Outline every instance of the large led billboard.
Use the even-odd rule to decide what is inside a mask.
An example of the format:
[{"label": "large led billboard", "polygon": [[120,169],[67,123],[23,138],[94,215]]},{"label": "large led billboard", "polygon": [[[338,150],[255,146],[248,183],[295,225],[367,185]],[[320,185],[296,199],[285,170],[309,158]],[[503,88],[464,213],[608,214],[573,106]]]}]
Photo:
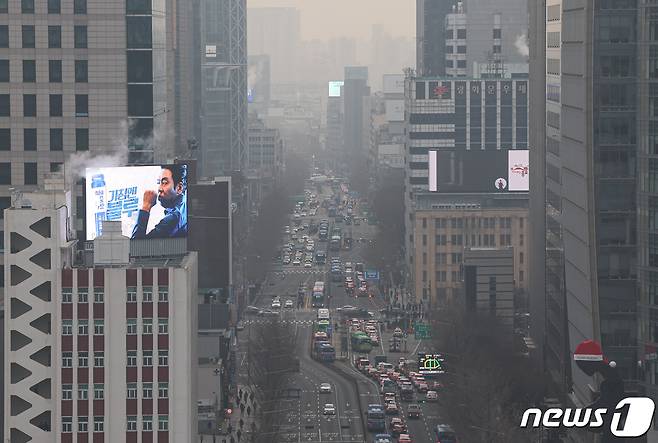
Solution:
[{"label": "large led billboard", "polygon": [[437,353],[418,353],[418,372],[422,374],[441,374],[445,372],[443,364],[444,360],[443,354]]},{"label": "large led billboard", "polygon": [[474,150],[428,150],[428,179],[429,191],[447,193],[475,193],[529,191],[529,179],[528,150],[498,150],[494,149],[484,150],[478,149]]},{"label": "large led billboard", "polygon": [[328,84],[328,96],[331,97],[340,97],[341,95],[341,88],[344,84],[344,81],[329,81]]},{"label": "large led billboard", "polygon": [[183,164],[173,165],[90,168],[86,169],[86,224],[87,240],[92,240],[101,234],[102,220],[122,221],[122,234],[132,239],[173,238],[186,237],[188,233],[187,194],[187,165]]}]

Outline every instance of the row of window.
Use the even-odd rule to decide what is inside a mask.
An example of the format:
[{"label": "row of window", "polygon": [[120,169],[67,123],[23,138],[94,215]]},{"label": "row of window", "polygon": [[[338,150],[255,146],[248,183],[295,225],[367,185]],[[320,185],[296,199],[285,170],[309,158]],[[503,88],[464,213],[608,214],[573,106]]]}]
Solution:
[{"label": "row of window", "polygon": [[[33,59],[26,59],[22,61],[22,81],[25,83],[35,83],[37,80],[37,61]],[[59,83],[63,82],[63,60],[48,60],[48,77],[50,83]],[[84,83],[88,82],[88,60],[74,60],[74,80],[78,83]],[[0,59],[0,82],[10,82],[10,61],[6,59]]]},{"label": "row of window", "polygon": [[[89,352],[85,351],[80,351],[78,354],[77,367],[81,368],[85,368],[89,367]],[[145,350],[142,353],[142,367],[153,367],[153,351]],[[62,352],[62,368],[73,368],[73,352]],[[168,350],[157,350],[158,366],[164,367],[168,366]],[[104,367],[104,351],[93,352],[94,363],[93,367]],[[137,351],[127,351],[127,367],[137,367]]]},{"label": "row of window", "polygon": [[[142,334],[153,334],[153,318],[144,318],[142,321]],[[73,320],[62,320],[62,335],[67,336],[73,335]],[[78,335],[88,335],[89,327],[89,320],[79,319],[78,322]],[[93,321],[94,335],[104,335],[104,319],[98,319]],[[133,335],[137,334],[137,319],[127,319],[127,335]],[[168,334],[168,319],[159,318],[158,321],[158,334]]]},{"label": "row of window", "polygon": [[[23,151],[38,151],[38,145],[37,128],[23,128]],[[52,128],[48,130],[50,135],[49,142],[49,147],[50,151],[62,151],[64,146],[64,132],[62,128]],[[75,128],[75,143],[76,151],[85,151],[89,150],[89,128]],[[0,128],[0,151],[10,151],[12,148],[11,133],[11,129],[7,128]],[[28,169],[28,162],[26,164],[26,172]],[[36,168],[36,164],[29,166]]]},{"label": "row of window", "polygon": [[[466,64],[466,60],[456,60],[456,67],[465,69],[467,67]],[[455,66],[452,59],[445,59],[446,67],[451,68],[455,67]]]},{"label": "row of window", "polygon": [[[435,229],[446,229],[449,221],[451,229],[461,229],[465,227],[478,228],[495,228],[497,223],[500,228],[511,228],[511,217],[502,217],[498,218],[492,217],[468,217],[464,218],[447,218],[435,219]],[[426,218],[422,218],[422,225],[423,229],[427,229],[428,219]],[[519,226],[522,230],[524,227],[524,218],[519,218]]]},{"label": "row of window", "polygon": [[[89,400],[89,384],[78,384],[77,395],[77,400]],[[142,399],[153,399],[153,383],[142,383]],[[62,400],[73,400],[73,384],[62,384]],[[93,400],[104,400],[104,384],[93,384]],[[158,399],[168,399],[168,382],[163,382],[158,384]],[[127,383],[127,398],[136,400],[138,391],[137,383]]]},{"label": "row of window", "polygon": [[[37,94],[23,94],[23,117],[37,117]],[[49,117],[63,117],[63,94],[49,94]],[[74,117],[88,117],[88,94],[75,94],[75,108]],[[0,117],[7,117],[11,116],[10,94],[0,94]]]},{"label": "row of window", "polygon": [[[34,25],[22,25],[21,32],[21,48],[36,48],[36,31]],[[86,25],[74,25],[73,42],[73,48],[84,49],[88,48],[88,34]],[[54,49],[57,48],[62,48],[62,26],[58,25],[48,25],[48,48]],[[0,25],[0,48],[9,48],[9,29],[8,25]]]},{"label": "row of window", "polygon": [[[62,288],[62,303],[72,303],[73,297],[73,288]],[[158,286],[158,302],[168,302],[168,286]],[[127,302],[137,302],[137,287],[128,287],[126,292]],[[142,292],[142,302],[153,302],[153,289],[145,287]],[[103,288],[94,288],[94,303],[103,303],[104,299],[104,293]],[[82,288],[78,288],[78,303],[87,303],[89,295],[88,291]]]},{"label": "row of window", "polygon": [[[468,235],[454,234],[450,236],[450,242],[448,242],[448,235],[435,235],[435,245],[440,246],[445,246],[449,244],[461,246],[484,246],[491,247],[496,246],[496,239],[495,234],[474,234]],[[511,246],[511,234],[500,234],[499,240],[500,240],[499,246]],[[422,236],[422,246],[427,246],[428,242],[428,236],[424,233]],[[524,241],[524,235],[519,235],[519,245],[523,247]]]},{"label": "row of window", "polygon": [[[87,14],[87,0],[73,0],[73,14]],[[35,14],[35,0],[21,0],[21,13],[26,14]],[[47,12],[50,14],[61,14],[61,0],[47,0]],[[8,0],[0,0],[0,13],[8,13]]]},{"label": "row of window", "polygon": [[[0,165],[0,185],[12,185],[11,163],[7,162],[2,162]],[[32,184],[37,184],[35,175],[37,168],[35,163],[26,163],[26,175],[25,184],[28,185]],[[50,162],[50,172],[60,172],[62,167],[62,162]],[[2,237],[0,237],[0,252],[2,249]]]},{"label": "row of window", "polygon": [[[67,433],[71,433],[73,428],[73,417],[69,416],[64,416],[62,419],[62,432]],[[153,416],[144,415],[142,418],[142,431],[153,431]],[[88,432],[88,416],[77,416],[78,432]],[[168,431],[168,415],[158,415],[158,431]],[[137,416],[127,416],[126,427],[126,431],[137,431]],[[104,416],[94,417],[94,427],[93,432],[104,432]]]}]

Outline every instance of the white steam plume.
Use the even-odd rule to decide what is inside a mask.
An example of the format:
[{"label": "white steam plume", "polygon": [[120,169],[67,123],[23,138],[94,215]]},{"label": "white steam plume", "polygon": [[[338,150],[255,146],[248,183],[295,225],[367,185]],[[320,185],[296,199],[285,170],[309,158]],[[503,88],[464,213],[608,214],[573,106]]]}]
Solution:
[{"label": "white steam plume", "polygon": [[527,41],[527,37],[526,34],[522,34],[517,36],[515,42],[515,46],[519,54],[525,57],[529,57],[529,49]]}]

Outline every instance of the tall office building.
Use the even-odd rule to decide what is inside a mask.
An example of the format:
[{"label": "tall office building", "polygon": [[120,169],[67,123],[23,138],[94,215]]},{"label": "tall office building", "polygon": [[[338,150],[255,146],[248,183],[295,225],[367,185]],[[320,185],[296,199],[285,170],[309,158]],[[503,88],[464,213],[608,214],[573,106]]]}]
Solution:
[{"label": "tall office building", "polygon": [[368,85],[368,68],[364,66],[347,66],[344,71],[343,100],[343,109],[344,113],[343,126],[343,146],[345,154],[344,159],[349,162],[348,164],[354,165],[357,160],[368,155],[366,150],[369,146],[364,146],[365,137],[364,132],[367,127],[365,124],[365,117],[370,115],[369,107],[365,114],[364,111],[369,103],[365,100],[370,94],[370,89]]},{"label": "tall office building", "polygon": [[[577,4],[555,0],[547,0],[545,12],[535,8],[532,20],[535,43],[541,40],[536,34],[545,33],[545,62],[533,57],[535,73],[545,64],[545,85],[535,83],[537,98],[545,90],[545,115],[535,113],[532,118],[545,124],[545,186],[546,190],[545,231],[545,293],[538,292],[536,303],[545,303],[545,333],[543,337],[546,366],[564,393],[574,392],[562,398],[580,405],[590,399],[588,387],[592,382],[573,363],[571,355],[577,344],[585,339],[601,340],[606,358],[615,361],[628,390],[640,389],[655,398],[658,391],[656,362],[658,294],[658,221],[658,161],[653,157],[657,151],[658,127],[653,110],[658,94],[657,70],[658,38],[655,32],[657,7],[638,2],[588,2]],[[541,210],[534,208],[532,218],[541,217]]]},{"label": "tall office building", "polygon": [[296,8],[282,7],[266,7],[262,8],[249,8],[247,13],[249,24],[248,28],[249,54],[257,55],[266,54],[270,56],[271,62],[271,76],[273,84],[292,84],[299,80],[297,74],[297,67],[300,42],[300,13]]},{"label": "tall office building", "polygon": [[445,43],[446,58],[445,63],[446,75],[457,77],[505,77],[515,72],[527,72],[526,67],[528,59],[526,38],[528,25],[527,0],[512,0],[501,2],[486,0],[467,0],[466,2],[458,1],[452,8],[452,12],[446,16]]},{"label": "tall office building", "polygon": [[201,35],[199,53],[201,94],[197,101],[201,114],[201,134],[199,158],[200,176],[210,177],[229,175],[234,171],[241,171],[245,166],[247,146],[247,89],[246,0],[200,0],[197,18]]},{"label": "tall office building", "polygon": [[5,324],[4,338],[7,349],[4,361],[4,440],[13,442],[82,441],[169,442],[192,441],[197,434],[195,385],[197,318],[197,256],[195,252],[157,258],[130,257],[129,238],[121,236],[121,222],[106,222],[102,235],[94,240],[92,261],[80,260],[70,239],[66,194],[54,187],[47,191],[26,195],[6,211],[4,236],[8,246],[5,252],[6,293],[11,302],[12,316]]},{"label": "tall office building", "polygon": [[446,0],[416,0],[416,69],[419,75],[424,76],[436,76],[445,75],[445,16],[451,12],[453,2]]}]

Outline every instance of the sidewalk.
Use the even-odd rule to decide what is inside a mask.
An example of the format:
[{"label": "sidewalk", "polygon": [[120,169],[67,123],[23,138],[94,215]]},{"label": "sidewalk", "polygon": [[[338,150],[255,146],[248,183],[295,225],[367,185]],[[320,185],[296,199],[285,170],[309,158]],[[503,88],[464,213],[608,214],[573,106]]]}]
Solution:
[{"label": "sidewalk", "polygon": [[233,400],[233,411],[226,424],[227,435],[221,437],[221,443],[248,442],[256,441],[253,437],[258,428],[257,419],[258,404],[252,387],[239,384],[237,388],[237,392],[236,396]]}]

